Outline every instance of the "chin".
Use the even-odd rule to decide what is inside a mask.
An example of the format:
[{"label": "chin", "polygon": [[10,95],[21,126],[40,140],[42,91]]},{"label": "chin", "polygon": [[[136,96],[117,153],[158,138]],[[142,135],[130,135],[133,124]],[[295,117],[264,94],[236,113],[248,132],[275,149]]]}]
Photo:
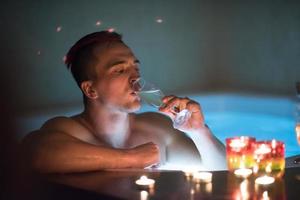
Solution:
[{"label": "chin", "polygon": [[139,110],[140,110],[141,106],[140,102],[134,102],[134,103],[127,107],[128,112],[131,113],[135,112]]}]

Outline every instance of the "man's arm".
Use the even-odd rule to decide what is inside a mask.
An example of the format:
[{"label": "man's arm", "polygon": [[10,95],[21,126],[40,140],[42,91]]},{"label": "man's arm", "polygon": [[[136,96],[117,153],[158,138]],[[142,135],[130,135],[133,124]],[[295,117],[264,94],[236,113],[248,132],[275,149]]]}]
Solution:
[{"label": "man's arm", "polygon": [[227,169],[226,162],[226,154],[225,147],[211,132],[207,126],[203,126],[203,128],[200,128],[191,132],[186,132],[186,133],[193,141],[197,148],[201,153],[201,157],[203,165],[206,169],[211,170],[225,170]]},{"label": "man's arm", "polygon": [[182,124],[176,128],[185,133],[192,139],[197,148],[200,153],[203,165],[206,169],[211,170],[223,170],[227,169],[226,164],[226,157],[225,148],[223,144],[213,135],[204,122],[204,117],[200,105],[196,102],[188,98],[179,98],[175,96],[168,96],[164,97],[163,101],[165,105],[159,109],[164,113],[170,117],[173,121],[178,113],[183,110],[188,110],[190,113],[190,117]]},{"label": "man's arm", "polygon": [[33,169],[42,173],[63,172],[80,172],[106,169],[129,168],[142,168],[159,162],[159,151],[157,146],[152,143],[147,143],[131,149],[118,149],[102,146],[98,146],[87,143],[67,134],[56,131],[44,131],[40,130],[32,133],[25,138],[23,142],[23,149],[26,155],[27,160]]}]

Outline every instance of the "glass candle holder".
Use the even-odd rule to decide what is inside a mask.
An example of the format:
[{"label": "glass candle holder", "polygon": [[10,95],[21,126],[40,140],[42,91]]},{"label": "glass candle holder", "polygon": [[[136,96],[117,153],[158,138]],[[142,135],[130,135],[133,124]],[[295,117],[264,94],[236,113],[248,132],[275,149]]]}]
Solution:
[{"label": "glass candle holder", "polygon": [[226,140],[226,155],[228,170],[233,171],[237,169],[244,168],[251,168],[254,166],[253,149],[254,151],[255,138],[246,136],[242,136],[238,137],[228,138]]},{"label": "glass candle holder", "polygon": [[285,146],[283,142],[274,140],[269,140],[267,141],[259,141],[255,143],[254,157],[255,163],[254,168],[253,166],[253,171],[255,174],[262,175],[268,174],[276,178],[278,178],[282,176],[284,172],[285,164]]}]

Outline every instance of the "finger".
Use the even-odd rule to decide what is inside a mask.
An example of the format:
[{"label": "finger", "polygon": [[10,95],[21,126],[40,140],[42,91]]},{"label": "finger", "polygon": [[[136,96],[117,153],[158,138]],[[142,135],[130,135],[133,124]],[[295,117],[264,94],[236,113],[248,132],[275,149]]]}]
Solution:
[{"label": "finger", "polygon": [[187,103],[187,107],[186,107],[192,114],[192,118],[193,118],[195,122],[203,124],[204,122],[204,117],[200,104],[194,101],[191,101]]},{"label": "finger", "polygon": [[173,98],[169,100],[169,101],[165,103],[165,107],[164,105],[160,110],[160,111],[165,112],[167,111],[175,113],[175,114],[186,108],[187,103],[190,101],[188,98],[183,98],[173,97]]},{"label": "finger", "polygon": [[177,96],[172,95],[168,95],[168,96],[163,97],[163,100],[162,98],[163,103],[166,103],[172,99],[176,97]]}]

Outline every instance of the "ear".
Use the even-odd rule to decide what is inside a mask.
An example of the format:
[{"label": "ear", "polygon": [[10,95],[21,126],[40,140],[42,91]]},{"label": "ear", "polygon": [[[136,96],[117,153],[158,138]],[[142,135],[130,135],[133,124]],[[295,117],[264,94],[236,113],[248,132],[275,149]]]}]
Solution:
[{"label": "ear", "polygon": [[81,84],[81,89],[87,98],[94,99],[96,99],[98,96],[97,91],[93,88],[93,84],[92,81],[83,81]]}]

